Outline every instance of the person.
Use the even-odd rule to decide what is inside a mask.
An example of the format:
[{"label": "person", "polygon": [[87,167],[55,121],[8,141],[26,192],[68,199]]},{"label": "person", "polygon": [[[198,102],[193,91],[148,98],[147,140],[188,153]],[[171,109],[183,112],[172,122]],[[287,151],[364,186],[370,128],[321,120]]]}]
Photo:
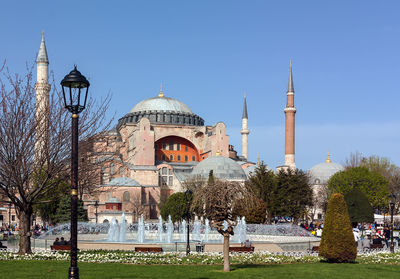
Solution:
[{"label": "person", "polygon": [[358,242],[360,239],[359,233],[354,229],[353,228],[353,233],[354,239],[356,243],[357,246],[358,244]]},{"label": "person", "polygon": [[244,247],[249,248],[253,245],[252,244],[248,238],[244,243]]},{"label": "person", "polygon": [[60,241],[58,237],[57,237],[53,243],[53,245],[60,245]]},{"label": "person", "polygon": [[67,243],[64,238],[65,237],[61,237],[61,239],[59,245],[67,245]]},{"label": "person", "polygon": [[322,237],[322,229],[320,226],[316,231],[316,236],[318,237]]},{"label": "person", "polygon": [[382,239],[377,235],[373,235],[372,243],[375,244],[382,244]]},{"label": "person", "polygon": [[384,236],[386,247],[389,248],[389,241],[391,233],[390,234],[390,229],[387,227],[385,227],[384,230]]}]

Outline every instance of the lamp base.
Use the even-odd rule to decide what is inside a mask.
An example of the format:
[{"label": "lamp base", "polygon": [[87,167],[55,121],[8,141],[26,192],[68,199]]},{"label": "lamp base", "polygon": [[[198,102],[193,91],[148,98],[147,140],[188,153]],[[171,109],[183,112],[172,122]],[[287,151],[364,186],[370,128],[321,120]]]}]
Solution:
[{"label": "lamp base", "polygon": [[71,267],[70,266],[69,271],[68,279],[79,279],[79,271],[78,267]]}]

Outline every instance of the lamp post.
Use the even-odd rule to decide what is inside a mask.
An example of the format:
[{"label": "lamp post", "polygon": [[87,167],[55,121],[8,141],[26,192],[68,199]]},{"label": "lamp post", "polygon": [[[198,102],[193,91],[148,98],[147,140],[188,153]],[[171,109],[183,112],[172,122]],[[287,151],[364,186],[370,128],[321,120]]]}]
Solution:
[{"label": "lamp post", "polygon": [[11,218],[11,203],[10,201],[8,205],[9,207],[9,229],[11,232],[11,221],[12,223]]},{"label": "lamp post", "polygon": [[394,211],[396,196],[392,193],[390,196],[391,201],[390,202],[390,208],[391,220],[390,237],[390,242],[391,240],[390,247],[390,252],[393,253],[394,253],[394,244],[393,237],[394,223],[393,221]]},{"label": "lamp post", "polygon": [[71,279],[79,279],[79,270],[77,264],[77,219],[78,191],[78,127],[79,113],[85,109],[88,91],[90,84],[84,76],[78,71],[76,65],[73,70],[69,74],[65,76],[61,83],[63,94],[65,107],[72,115],[72,137],[71,160],[71,225],[70,229],[71,235],[71,248],[70,257],[71,259],[68,278]]},{"label": "lamp post", "polygon": [[189,255],[190,251],[190,238],[189,240],[190,234],[190,207],[192,195],[192,191],[188,189],[185,193],[186,207],[186,212],[187,230],[187,240],[186,251],[186,255]]},{"label": "lamp post", "polygon": [[96,221],[96,225],[98,222],[98,210],[99,204],[97,200],[96,200],[94,205],[95,207],[95,211]]}]

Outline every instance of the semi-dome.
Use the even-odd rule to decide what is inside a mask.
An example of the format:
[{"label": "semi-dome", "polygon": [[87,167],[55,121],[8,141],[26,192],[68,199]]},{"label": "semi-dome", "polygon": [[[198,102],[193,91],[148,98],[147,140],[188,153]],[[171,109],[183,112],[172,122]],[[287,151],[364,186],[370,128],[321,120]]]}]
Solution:
[{"label": "semi-dome", "polygon": [[215,157],[210,157],[204,160],[197,164],[197,166],[193,168],[192,175],[195,176],[200,176],[207,179],[211,170],[213,170],[213,174],[215,178],[226,180],[245,180],[248,178],[240,165],[233,160],[229,158],[221,156],[213,156]]},{"label": "semi-dome", "polygon": [[341,171],[345,170],[343,166],[339,164],[331,162],[331,161],[328,154],[328,157],[326,161],[322,163],[316,165],[310,169],[308,173],[309,173],[311,180],[311,184],[315,185],[316,184],[326,184],[330,178],[331,176],[340,171]]},{"label": "semi-dome", "polygon": [[120,119],[119,119],[117,128],[127,123],[137,123],[144,117],[148,119],[153,124],[170,124],[179,125],[202,126],[204,125],[204,120],[200,117],[192,112],[192,110],[185,104],[178,100],[169,97],[165,97],[161,88],[161,90],[158,96],[144,100],[135,105],[131,111]]}]

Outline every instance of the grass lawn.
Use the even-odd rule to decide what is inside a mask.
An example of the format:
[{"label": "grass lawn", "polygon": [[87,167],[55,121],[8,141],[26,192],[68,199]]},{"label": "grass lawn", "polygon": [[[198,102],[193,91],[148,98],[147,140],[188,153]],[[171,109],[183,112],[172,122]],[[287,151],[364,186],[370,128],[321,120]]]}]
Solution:
[{"label": "grass lawn", "polygon": [[[110,263],[79,263],[80,278],[84,279],[119,278],[194,278],[200,279],[211,278],[238,278],[242,279],[249,278],[278,278],[282,279],[294,278],[298,279],[305,278],[309,279],[314,278],[323,279],[338,278],[342,279],[351,278],[351,279],[366,278],[371,279],[400,278],[400,265],[366,264],[330,264],[326,263],[306,264],[255,265],[235,265],[231,267],[232,271],[229,273],[222,273],[222,266],[190,265],[186,266],[162,265],[138,265]],[[25,279],[42,278],[50,278],[54,279],[61,278],[67,278],[69,262],[47,261],[0,261],[0,279],[17,278]]]}]

